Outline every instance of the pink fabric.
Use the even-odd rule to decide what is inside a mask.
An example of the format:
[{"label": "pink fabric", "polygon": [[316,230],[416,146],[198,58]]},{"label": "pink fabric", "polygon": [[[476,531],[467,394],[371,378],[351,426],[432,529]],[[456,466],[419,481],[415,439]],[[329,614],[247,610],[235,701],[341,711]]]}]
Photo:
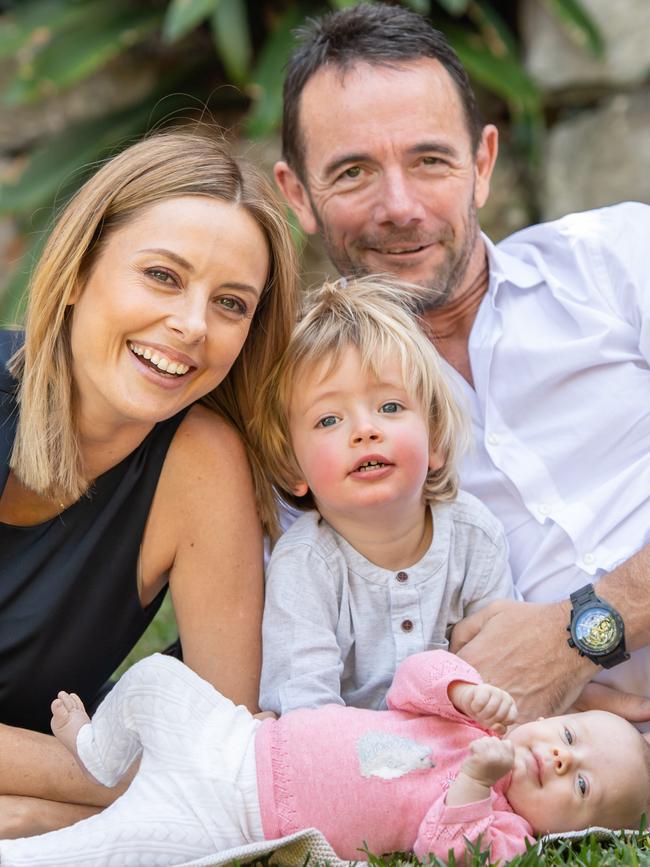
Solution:
[{"label": "pink fabric", "polygon": [[256,735],[256,755],[262,822],[266,839],[273,839],[311,826],[319,829],[342,859],[354,860],[363,857],[359,850],[365,843],[374,854],[414,849],[419,858],[430,852],[444,859],[452,848],[458,857],[465,849],[465,836],[474,843],[480,835],[482,849],[491,846],[492,859],[510,859],[526,849],[526,840],[533,840],[529,823],[512,812],[503,793],[510,778],[506,777],[494,787],[491,799],[461,807],[445,807],[446,791],[455,777],[472,741],[486,733],[456,710],[448,699],[447,688],[452,681],[481,682],[476,671],[457,657],[442,650],[412,655],[400,664],[387,698],[389,711],[375,711],[330,705],[317,709],[294,710],[278,720],[265,720]]}]

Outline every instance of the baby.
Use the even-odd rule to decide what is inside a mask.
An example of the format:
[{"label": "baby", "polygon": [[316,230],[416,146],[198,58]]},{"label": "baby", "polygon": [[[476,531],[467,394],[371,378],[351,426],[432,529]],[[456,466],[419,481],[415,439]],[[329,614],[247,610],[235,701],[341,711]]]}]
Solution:
[{"label": "baby", "polygon": [[491,860],[510,859],[525,849],[533,834],[581,829],[596,824],[615,828],[637,826],[648,801],[648,744],[629,722],[606,712],[597,711],[551,718],[517,726],[504,740],[494,735],[513,722],[517,711],[508,693],[484,683],[470,666],[446,651],[431,651],[407,657],[399,666],[387,697],[388,711],[376,711],[333,705],[289,712],[278,720],[254,718],[244,707],[238,707],[177,660],[159,654],[139,662],[124,675],[90,722],[78,697],[61,692],[53,704],[52,730],[94,778],[112,786],[141,752],[140,768],[128,791],[102,813],[64,829],[36,837],[0,841],[1,867],[72,865],[162,867],[256,841],[275,839],[311,826],[320,829],[341,859],[363,859],[364,842],[373,853],[414,850],[417,856],[462,857],[467,839],[491,850]]},{"label": "baby", "polygon": [[260,707],[277,712],[332,703],[382,709],[398,662],[414,652],[447,647],[452,625],[493,599],[513,596],[506,541],[500,524],[477,499],[458,490],[454,461],[466,437],[466,423],[450,390],[438,354],[410,311],[417,288],[370,277],[327,284],[307,297],[303,313],[287,349],[260,396],[256,427],[267,470],[284,499],[307,512],[294,523],[275,547],[268,567],[263,633],[264,652]]}]

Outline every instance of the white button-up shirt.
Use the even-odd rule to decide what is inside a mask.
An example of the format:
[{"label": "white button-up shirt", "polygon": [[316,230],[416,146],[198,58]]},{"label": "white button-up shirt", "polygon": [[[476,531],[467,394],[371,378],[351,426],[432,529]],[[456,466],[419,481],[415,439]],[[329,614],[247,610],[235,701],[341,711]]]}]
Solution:
[{"label": "white button-up shirt", "polygon": [[[468,342],[474,389],[448,364],[449,373],[470,409],[476,445],[461,466],[461,486],[477,496],[503,521],[509,541],[513,574],[517,587],[529,601],[564,600],[574,590],[613,569],[650,542],[650,206],[628,203],[563,218],[521,231],[495,246],[485,237],[490,265],[489,290],[480,307]],[[650,652],[645,650],[599,679],[650,696]]]}]

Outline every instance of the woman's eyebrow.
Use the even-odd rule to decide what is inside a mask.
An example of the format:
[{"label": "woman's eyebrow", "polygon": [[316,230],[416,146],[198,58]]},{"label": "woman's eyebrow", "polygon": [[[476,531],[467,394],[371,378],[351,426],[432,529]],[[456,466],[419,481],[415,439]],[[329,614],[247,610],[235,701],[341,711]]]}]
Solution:
[{"label": "woman's eyebrow", "polygon": [[170,250],[165,248],[144,248],[137,251],[140,253],[153,253],[163,255],[171,259],[184,268],[191,272],[195,271],[193,267],[185,258]]}]

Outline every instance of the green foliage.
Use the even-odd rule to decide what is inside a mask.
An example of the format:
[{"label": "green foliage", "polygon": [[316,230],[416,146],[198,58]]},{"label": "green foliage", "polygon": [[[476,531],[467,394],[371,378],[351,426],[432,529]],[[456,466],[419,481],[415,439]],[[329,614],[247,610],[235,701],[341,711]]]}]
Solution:
[{"label": "green foliage", "polygon": [[[0,18],[0,61],[13,60],[13,73],[0,97],[0,111],[33,104],[78,85],[123,55],[146,56],[159,64],[160,74],[145,95],[121,111],[109,112],[69,127],[43,144],[36,143],[0,180],[0,214],[15,216],[28,238],[27,263],[39,243],[39,232],[47,225],[54,198],[62,204],[86,175],[81,168],[107,156],[113,148],[137,136],[194,99],[218,116],[224,106],[245,115],[245,132],[252,137],[266,136],[278,128],[281,115],[283,70],[294,42],[292,32],[306,17],[356,4],[354,0],[139,0],[5,0]],[[477,85],[503,100],[516,124],[520,141],[531,157],[544,122],[539,92],[521,64],[519,45],[511,23],[502,16],[498,0],[403,0],[404,5],[426,15],[447,34]],[[544,0],[578,45],[598,56],[603,49],[601,35],[578,0]],[[18,307],[27,269],[20,268],[0,299],[0,319],[12,317]],[[169,100],[168,94],[192,94]]]}]

